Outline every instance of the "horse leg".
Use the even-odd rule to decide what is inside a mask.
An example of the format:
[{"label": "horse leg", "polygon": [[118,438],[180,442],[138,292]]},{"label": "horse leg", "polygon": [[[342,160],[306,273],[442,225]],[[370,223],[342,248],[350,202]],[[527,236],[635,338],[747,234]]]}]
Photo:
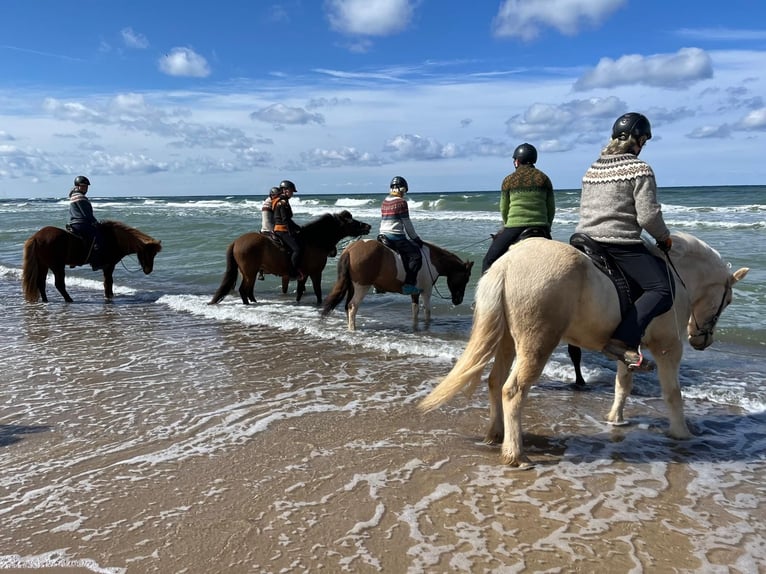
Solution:
[{"label": "horse leg", "polygon": [[514,467],[527,468],[532,466],[531,462],[523,451],[521,418],[523,405],[531,386],[539,379],[548,358],[553,351],[555,345],[548,347],[535,341],[518,350],[518,356],[509,376],[502,388],[502,406],[503,412],[504,434],[502,449],[502,459],[504,463]]},{"label": "horse leg", "polygon": [[348,331],[356,331],[356,316],[361,302],[368,292],[371,286],[355,285],[353,291],[353,297],[348,302],[346,308],[347,314]]},{"label": "horse leg", "polygon": [[[320,272],[310,275],[315,296],[316,296],[316,305],[320,306],[322,302],[321,277],[321,270]],[[305,279],[303,283],[305,289]]]},{"label": "horse leg", "polygon": [[607,418],[607,422],[617,426],[627,424],[624,418],[624,406],[633,386],[633,374],[622,361],[617,362],[617,373],[615,377],[615,387],[613,404]]},{"label": "horse leg", "polygon": [[678,375],[682,352],[682,344],[677,341],[669,348],[653,354],[658,367],[658,374],[664,400],[669,409],[669,436],[678,439],[686,439],[693,436],[686,423],[683,410],[683,400],[680,389]]},{"label": "horse leg", "polygon": [[431,318],[431,294],[429,290],[424,290],[422,294],[423,298],[424,318],[424,324],[427,329],[430,326]]},{"label": "horse leg", "polygon": [[581,348],[570,344],[567,348],[568,354],[573,364],[576,378],[574,385],[575,389],[580,390],[584,389],[586,383],[582,374],[581,367],[582,353]]},{"label": "horse leg", "polygon": [[114,298],[113,287],[113,276],[114,266],[106,266],[103,268],[104,282],[104,290],[106,299],[111,300]]},{"label": "horse leg", "polygon": [[[61,265],[51,269],[54,275],[54,283],[56,288],[59,292],[64,298],[66,302],[70,303],[74,301],[73,300],[66,290],[65,283],[65,278],[64,267],[65,266]],[[44,302],[48,300],[43,297]]]},{"label": "horse leg", "polygon": [[289,275],[283,275],[281,278],[281,284],[282,294],[287,294],[289,286],[289,282],[290,280]]},{"label": "horse leg", "polygon": [[417,330],[418,326],[419,310],[419,300],[420,294],[412,294],[411,297],[412,322],[413,330]]},{"label": "horse leg", "polygon": [[257,302],[254,295],[254,291],[255,283],[254,279],[244,274],[243,274],[239,289],[238,290],[240,294],[243,304],[247,305],[251,302]]},{"label": "horse leg", "polygon": [[502,393],[502,384],[507,379],[515,357],[515,345],[510,333],[505,332],[495,353],[494,363],[488,378],[489,396],[489,424],[483,441],[487,444],[498,444],[502,443],[504,435]]},{"label": "horse leg", "polygon": [[[46,284],[47,280],[48,268],[46,267],[41,267],[36,278],[36,283],[42,302],[47,303],[48,301],[46,290]],[[62,272],[63,275],[63,269]]]}]

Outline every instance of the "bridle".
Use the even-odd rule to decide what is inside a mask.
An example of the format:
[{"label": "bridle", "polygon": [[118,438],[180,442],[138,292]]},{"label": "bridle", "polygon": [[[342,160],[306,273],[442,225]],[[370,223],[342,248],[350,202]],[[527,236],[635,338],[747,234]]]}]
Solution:
[{"label": "bridle", "polygon": [[[731,292],[731,287],[726,283],[721,300],[717,309],[714,315],[700,327],[692,307],[691,312],[691,317],[697,330],[693,337],[704,336],[704,341],[707,345],[708,338],[712,337],[716,325],[722,313],[726,306],[727,295]],[[686,285],[671,259],[666,252],[665,257],[684,288],[689,291]]]}]

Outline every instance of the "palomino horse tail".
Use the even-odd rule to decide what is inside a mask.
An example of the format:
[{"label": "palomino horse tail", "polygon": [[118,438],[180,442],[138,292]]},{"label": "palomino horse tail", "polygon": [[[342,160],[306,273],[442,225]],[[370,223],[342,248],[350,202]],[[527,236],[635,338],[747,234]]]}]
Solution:
[{"label": "palomino horse tail", "polygon": [[332,312],[348,293],[351,287],[350,266],[350,257],[348,251],[345,249],[341,256],[338,264],[337,279],[331,291],[324,301],[321,316],[324,318]]},{"label": "palomino horse tail", "polygon": [[464,351],[450,372],[418,405],[422,411],[428,412],[451,400],[457,394],[465,388],[468,395],[472,394],[479,382],[486,366],[495,355],[498,347],[508,327],[504,304],[505,278],[503,273],[492,273],[492,267],[490,271],[481,278],[477,287],[473,325],[469,340]]},{"label": "palomino horse tail", "polygon": [[229,246],[226,253],[226,269],[221,284],[208,304],[210,305],[217,304],[229,294],[235,286],[239,271],[239,268],[233,253],[234,249],[234,243],[232,242]]},{"label": "palomino horse tail", "polygon": [[33,237],[27,240],[24,245],[23,250],[22,287],[23,294],[26,301],[33,303],[38,301],[40,297],[40,293],[39,286],[41,281],[45,281],[47,274],[47,268],[44,272],[45,276],[41,277],[44,271],[40,268],[36,250],[36,239]]}]

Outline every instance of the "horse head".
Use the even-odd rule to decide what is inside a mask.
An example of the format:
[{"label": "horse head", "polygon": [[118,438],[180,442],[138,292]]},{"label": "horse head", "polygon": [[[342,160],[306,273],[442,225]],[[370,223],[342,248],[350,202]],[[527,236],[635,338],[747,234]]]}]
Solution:
[{"label": "horse head", "polygon": [[154,260],[156,256],[161,250],[161,243],[158,241],[154,241],[145,244],[142,248],[137,251],[137,257],[143,271],[147,275],[153,271]]},{"label": "horse head", "polygon": [[337,218],[341,225],[341,232],[345,235],[343,236],[357,237],[369,234],[371,230],[371,225],[358,220],[355,220],[352,215],[348,210],[344,210],[337,214]]},{"label": "horse head", "polygon": [[732,302],[732,286],[747,275],[749,268],[742,268],[728,276],[723,285],[719,283],[706,286],[692,304],[692,310],[687,327],[688,339],[691,346],[697,350],[704,350],[714,342],[714,331],[719,318],[723,311]]},{"label": "horse head", "polygon": [[451,296],[453,305],[458,305],[462,303],[464,296],[466,287],[470,279],[471,271],[474,261],[464,262],[460,261],[460,264],[456,266],[447,273],[447,283]]}]

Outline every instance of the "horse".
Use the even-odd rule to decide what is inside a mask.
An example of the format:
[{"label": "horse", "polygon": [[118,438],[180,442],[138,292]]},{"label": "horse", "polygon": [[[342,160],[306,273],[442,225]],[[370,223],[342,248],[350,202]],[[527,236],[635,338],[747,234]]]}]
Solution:
[{"label": "horse", "polygon": [[[55,287],[67,302],[74,302],[65,287],[65,266],[75,267],[85,265],[88,261],[90,243],[66,230],[51,226],[46,226],[38,231],[25,242],[23,252],[22,289],[27,302],[48,301],[46,290],[46,280],[49,269],[54,273]],[[144,274],[152,273],[155,257],[161,250],[161,242],[154,239],[145,233],[120,222],[104,220],[100,224],[103,240],[101,246],[103,261],[104,291],[106,299],[113,300],[113,273],[116,265],[125,255],[136,254]]]},{"label": "horse", "polygon": [[[356,242],[350,245],[342,252],[338,265],[338,276],[331,292],[323,303],[322,318],[330,314],[345,296],[348,330],[355,331],[358,308],[371,287],[375,287],[378,291],[400,292],[403,284],[404,272],[399,255],[376,239]],[[430,300],[433,286],[439,276],[446,276],[453,304],[458,305],[462,302],[473,264],[472,261],[465,262],[453,253],[430,243],[424,242],[422,247],[423,263],[417,277],[417,286],[422,290],[426,325],[430,323],[431,315]],[[413,327],[417,328],[420,294],[411,294]]]},{"label": "horse", "polygon": [[[243,304],[255,303],[254,287],[260,269],[267,274],[288,277],[291,273],[289,256],[285,250],[267,235],[257,232],[252,232],[241,235],[228,246],[226,254],[226,269],[220,285],[208,304],[218,304],[234,287],[240,272],[242,276],[239,291]],[[337,214],[325,214],[301,227],[299,239],[303,245],[300,265],[306,276],[311,279],[318,306],[322,301],[321,278],[329,254],[335,252],[337,242],[346,237],[356,237],[368,234],[371,229],[370,225],[355,219],[348,210],[344,210]],[[298,281],[297,296],[296,301],[300,301],[305,290],[306,278]],[[283,278],[283,292],[286,291],[286,282]]]},{"label": "horse", "polygon": [[[533,466],[523,451],[521,417],[522,408],[531,386],[536,383],[553,351],[561,340],[586,349],[601,350],[620,321],[618,295],[612,281],[596,267],[586,255],[568,244],[544,239],[529,239],[514,246],[495,263],[478,283],[472,330],[466,348],[450,372],[419,404],[421,411],[430,411],[451,399],[462,389],[472,392],[479,383],[485,366],[494,358],[494,364],[489,375],[489,423],[484,440],[488,444],[502,443],[501,456],[504,463],[514,467],[526,468]],[[733,285],[744,278],[749,269],[742,268],[732,273],[717,251],[693,235],[679,233],[672,236],[672,250],[667,257],[677,281],[673,307],[650,323],[642,339],[642,348],[649,348],[656,362],[662,393],[669,410],[669,435],[676,439],[690,438],[691,434],[685,420],[678,376],[683,347],[684,326],[693,349],[703,350],[713,342],[715,326],[722,312],[731,301]],[[623,362],[617,362],[614,400],[606,421],[615,425],[626,424],[622,410],[632,387],[633,374]],[[657,257],[663,254],[652,245],[650,249]]]}]

